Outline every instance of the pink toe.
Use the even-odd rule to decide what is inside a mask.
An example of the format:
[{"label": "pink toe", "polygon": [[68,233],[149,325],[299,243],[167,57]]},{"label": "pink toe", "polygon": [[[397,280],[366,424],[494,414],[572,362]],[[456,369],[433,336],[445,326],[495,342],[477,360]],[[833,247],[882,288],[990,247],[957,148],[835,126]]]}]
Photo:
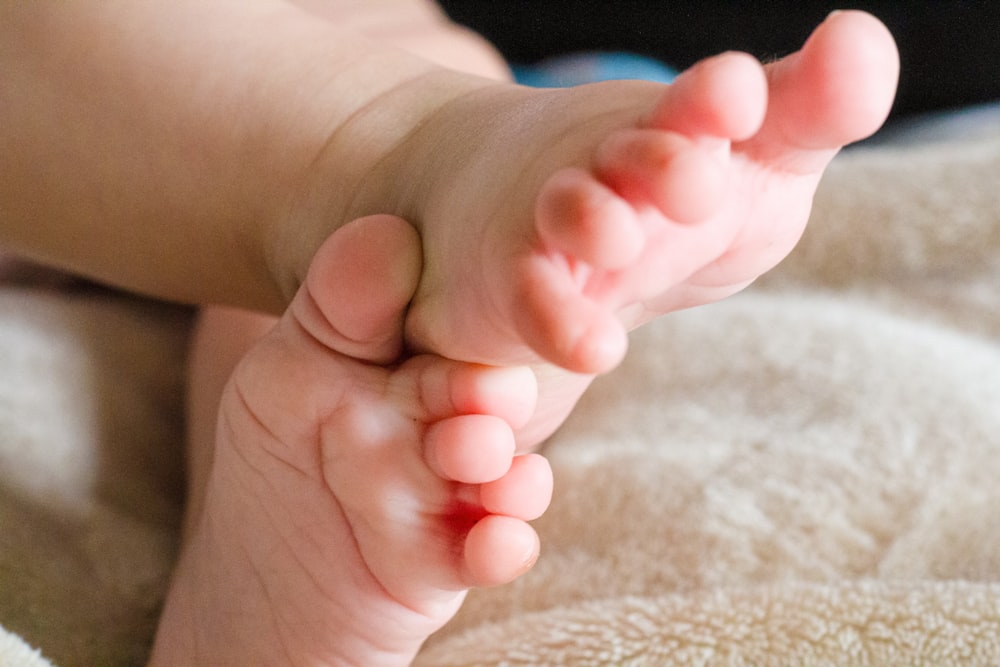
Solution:
[{"label": "pink toe", "polygon": [[514,428],[519,428],[528,422],[535,412],[538,388],[534,373],[528,367],[492,367],[447,360],[431,355],[423,355],[409,359],[402,367],[411,373],[398,375],[404,381],[415,381],[417,386],[413,391],[419,398],[428,421],[439,420],[465,414],[487,414],[502,419]]},{"label": "pink toe", "polygon": [[464,548],[464,557],[470,585],[484,587],[500,585],[510,582],[528,571],[537,560],[540,550],[540,543],[536,532],[526,523],[518,519],[504,516],[491,515],[482,519],[469,531]]},{"label": "pink toe", "polygon": [[692,138],[709,137],[731,140],[741,140],[752,136],[761,125],[767,105],[767,84],[761,64],[751,56],[742,53],[728,52],[703,60],[682,74],[667,91],[648,120],[649,127],[677,132]]},{"label": "pink toe", "polygon": [[483,507],[491,513],[507,515],[527,521],[535,520],[545,512],[551,501],[553,490],[553,479],[552,470],[546,458],[536,454],[528,454],[514,458],[509,471],[503,477],[482,486],[480,493]]},{"label": "pink toe", "polygon": [[314,256],[304,284],[293,301],[292,311],[302,326],[322,344],[342,354],[359,359],[384,363],[396,359],[402,344],[402,323],[406,307],[417,287],[422,265],[419,235],[407,222],[395,216],[377,215],[352,221],[331,235]]},{"label": "pink toe", "polygon": [[515,440],[510,427],[502,419],[487,415],[463,415],[431,424],[425,436],[426,457],[433,470],[445,479],[468,484],[479,484],[500,479],[509,471],[515,450]]},{"label": "pink toe", "polygon": [[718,209],[727,181],[728,147],[707,146],[674,132],[634,129],[619,132],[611,136],[599,148],[595,157],[596,170],[600,178],[623,197],[634,204],[652,205],[671,221],[682,223],[695,223],[704,220]]},{"label": "pink toe", "polygon": [[512,306],[517,329],[530,348],[547,361],[573,372],[591,374],[609,371],[620,363],[628,346],[627,334],[613,312],[618,308],[616,286],[612,276],[608,285],[601,285],[584,275],[577,278],[568,269],[551,258],[534,256],[528,259],[524,270],[520,272],[521,285],[513,291],[518,300]]},{"label": "pink toe", "polygon": [[761,159],[786,161],[786,168],[804,171],[815,171],[822,168],[837,149],[844,145],[864,138],[877,130],[888,115],[894,98],[899,71],[898,55],[891,34],[877,19],[861,11],[843,11],[831,15],[808,39],[802,50],[768,66],[767,73],[770,89],[770,100],[767,117],[758,135],[741,148]]},{"label": "pink toe", "polygon": [[643,236],[636,219],[635,211],[629,204],[586,172],[578,169],[564,169],[553,175],[542,189],[536,204],[536,218],[540,235],[548,248],[600,268],[613,270],[625,267],[640,255],[643,245]]}]

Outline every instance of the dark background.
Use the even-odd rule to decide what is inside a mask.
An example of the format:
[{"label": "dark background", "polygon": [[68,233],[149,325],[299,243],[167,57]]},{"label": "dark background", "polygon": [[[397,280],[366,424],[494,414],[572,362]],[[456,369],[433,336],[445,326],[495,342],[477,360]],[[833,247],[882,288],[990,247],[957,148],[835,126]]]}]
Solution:
[{"label": "dark background", "polygon": [[893,32],[900,50],[902,66],[899,92],[893,114],[897,116],[1000,100],[1000,0],[908,2],[863,2],[846,5],[834,2],[751,2],[644,0],[441,0],[441,4],[455,21],[467,25],[488,38],[512,64],[530,64],[550,56],[589,50],[625,50],[656,58],[682,70],[699,59],[726,50],[743,50],[767,61],[796,50],[816,25],[835,9],[860,8],[878,16]]}]

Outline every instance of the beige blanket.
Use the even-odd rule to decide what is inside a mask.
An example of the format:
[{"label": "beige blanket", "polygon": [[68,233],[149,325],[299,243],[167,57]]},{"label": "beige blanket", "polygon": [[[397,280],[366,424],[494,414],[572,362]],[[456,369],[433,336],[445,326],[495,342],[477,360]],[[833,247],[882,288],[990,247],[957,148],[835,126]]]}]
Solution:
[{"label": "beige blanket", "polygon": [[[429,642],[419,661],[424,665],[630,664],[727,665],[1000,665],[1000,130],[990,125],[977,139],[858,151],[840,156],[822,187],[809,233],[790,261],[750,290],[723,303],[673,315],[638,332],[624,368],[596,384],[572,419],[548,446],[558,485],[553,507],[539,523],[544,555],[533,572],[509,587],[474,592],[454,622]],[[0,665],[135,665],[144,659],[173,555],[179,504],[182,363],[189,313],[105,292],[10,285],[0,290],[0,626]]]}]

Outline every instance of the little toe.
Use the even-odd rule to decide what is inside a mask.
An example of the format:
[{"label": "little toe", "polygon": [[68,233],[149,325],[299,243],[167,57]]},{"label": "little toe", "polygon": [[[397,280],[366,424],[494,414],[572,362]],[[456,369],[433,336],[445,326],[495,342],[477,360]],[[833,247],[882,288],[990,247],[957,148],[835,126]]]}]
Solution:
[{"label": "little toe", "polygon": [[466,575],[469,585],[483,587],[495,586],[509,583],[529,570],[537,560],[540,552],[540,542],[537,534],[532,527],[520,519],[499,515],[491,515],[485,517],[473,526],[467,536],[464,548]]},{"label": "little toe", "polygon": [[489,415],[463,415],[434,423],[428,428],[424,438],[425,457],[432,470],[445,479],[466,484],[480,484],[501,479],[510,471],[516,447],[514,436],[510,426],[500,418]]},{"label": "little toe", "polygon": [[514,273],[520,279],[513,292],[516,302],[512,304],[516,328],[528,346],[542,358],[560,367],[577,373],[594,374],[606,372],[617,366],[625,355],[628,345],[627,332],[614,315],[619,286],[615,281],[613,273],[607,276],[607,284],[601,284],[601,273],[588,275],[588,267],[581,267],[578,274],[549,255],[526,257],[523,269]]}]

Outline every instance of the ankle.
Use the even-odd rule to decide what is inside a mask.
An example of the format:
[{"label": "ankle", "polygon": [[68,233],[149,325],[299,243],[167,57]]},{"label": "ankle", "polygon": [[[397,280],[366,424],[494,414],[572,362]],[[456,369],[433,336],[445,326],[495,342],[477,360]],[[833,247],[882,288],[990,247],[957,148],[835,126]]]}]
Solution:
[{"label": "ankle", "polygon": [[[421,222],[420,195],[430,186],[424,181],[433,177],[447,151],[435,150],[416,138],[428,134],[422,129],[456,99],[478,89],[495,85],[493,81],[451,71],[399,51],[374,47],[351,66],[349,90],[336,80],[321,88],[314,106],[331,110],[324,135],[315,142],[315,152],[304,157],[296,179],[287,190],[282,203],[265,224],[266,262],[286,304],[301,284],[316,251],[331,234],[351,220],[377,213],[400,215],[419,228]],[[363,90],[357,90],[355,78],[373,82]],[[352,100],[349,113],[343,113],[344,97]]]}]

